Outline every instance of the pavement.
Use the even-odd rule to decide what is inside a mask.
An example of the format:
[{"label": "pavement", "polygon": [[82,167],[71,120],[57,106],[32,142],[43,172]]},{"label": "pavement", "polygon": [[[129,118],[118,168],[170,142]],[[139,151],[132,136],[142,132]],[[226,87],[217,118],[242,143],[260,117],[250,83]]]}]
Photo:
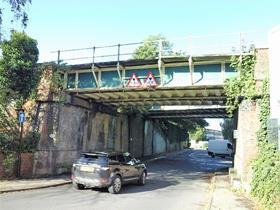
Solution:
[{"label": "pavement", "polygon": [[[236,193],[231,190],[229,182],[229,177],[227,172],[216,172],[210,174],[211,178],[209,191],[208,198],[205,198],[207,205],[203,208],[206,210],[239,210],[256,209],[253,201],[246,197]],[[27,179],[11,180],[0,181],[0,193],[7,193],[11,192],[38,189],[50,187],[54,187],[62,185],[66,185],[71,183],[71,179],[70,175],[61,175],[59,176],[54,176],[46,178]],[[172,154],[167,154],[159,157],[147,158],[143,162],[149,162],[170,156]]]},{"label": "pavement", "polygon": [[211,181],[210,192],[210,199],[208,200],[208,204],[206,208],[204,209],[211,210],[257,210],[257,208],[255,202],[249,198],[243,193],[239,192],[239,193],[235,192],[232,190],[230,185],[228,172],[216,172],[213,176]]},{"label": "pavement", "polygon": [[6,180],[0,181],[0,194],[3,193],[13,192],[17,191],[21,191],[37,189],[45,188],[50,187],[54,187],[62,185],[64,185],[72,183],[71,179],[71,175],[61,175],[59,176],[53,176],[46,178],[25,179],[10,180]]}]

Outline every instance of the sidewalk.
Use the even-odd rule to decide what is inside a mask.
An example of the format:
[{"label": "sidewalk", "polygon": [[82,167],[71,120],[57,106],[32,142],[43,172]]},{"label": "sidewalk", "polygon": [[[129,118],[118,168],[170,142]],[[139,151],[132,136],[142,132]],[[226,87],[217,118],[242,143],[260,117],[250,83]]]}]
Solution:
[{"label": "sidewalk", "polygon": [[247,198],[237,194],[230,189],[229,178],[226,172],[216,172],[213,178],[211,186],[211,196],[210,198],[208,207],[205,209],[210,210],[249,210],[256,209],[256,208],[253,202]]},{"label": "sidewalk", "polygon": [[8,180],[0,181],[0,194],[3,193],[9,192],[20,191],[43,188],[52,187],[69,184],[72,182],[71,179],[70,175],[61,175],[59,176],[54,176],[46,178],[26,179],[12,180]]}]

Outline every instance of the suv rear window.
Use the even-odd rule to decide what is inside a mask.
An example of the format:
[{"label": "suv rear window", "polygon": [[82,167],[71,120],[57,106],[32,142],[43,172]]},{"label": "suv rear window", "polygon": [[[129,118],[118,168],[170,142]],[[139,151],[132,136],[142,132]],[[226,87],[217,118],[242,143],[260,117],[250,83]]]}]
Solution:
[{"label": "suv rear window", "polygon": [[109,157],[110,161],[117,161],[121,163],[124,163],[125,161],[125,159],[123,155],[121,154],[119,155],[112,155]]},{"label": "suv rear window", "polygon": [[80,163],[84,163],[88,164],[89,163],[93,164],[97,164],[101,166],[106,166],[108,163],[108,158],[106,156],[94,155],[84,154],[79,158],[78,162]]}]

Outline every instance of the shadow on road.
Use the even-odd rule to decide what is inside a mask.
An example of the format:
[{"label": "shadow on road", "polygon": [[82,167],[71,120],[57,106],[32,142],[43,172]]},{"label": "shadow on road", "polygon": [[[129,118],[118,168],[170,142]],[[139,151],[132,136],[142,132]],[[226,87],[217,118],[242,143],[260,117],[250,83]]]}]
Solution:
[{"label": "shadow on road", "polygon": [[[145,186],[138,186],[135,184],[130,184],[123,186],[121,194],[147,192],[152,191],[178,185],[184,183],[188,183],[190,184],[196,180],[203,180],[207,182],[210,181],[211,173],[221,170],[227,170],[231,165],[231,161],[227,159],[219,158],[212,158],[208,156],[206,150],[190,150],[172,157],[168,157],[161,159],[156,160],[147,164],[148,172],[148,176],[147,181]],[[107,189],[93,189],[102,192],[107,192]]]},{"label": "shadow on road", "polygon": [[[149,179],[145,185],[144,186],[140,186],[136,184],[128,184],[124,185],[121,191],[121,194],[125,194],[136,193],[152,191],[159,189],[161,189],[172,186],[173,186],[179,183],[176,181],[159,180],[153,179]],[[101,189],[95,188],[96,189],[92,189],[92,190],[100,192],[107,192],[109,191],[105,188]]]}]

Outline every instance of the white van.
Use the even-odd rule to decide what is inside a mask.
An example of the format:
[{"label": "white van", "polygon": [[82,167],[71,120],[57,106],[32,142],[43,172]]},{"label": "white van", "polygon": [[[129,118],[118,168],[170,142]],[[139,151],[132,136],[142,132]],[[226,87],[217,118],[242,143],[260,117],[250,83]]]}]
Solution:
[{"label": "white van", "polygon": [[226,156],[233,156],[233,147],[231,142],[227,140],[209,140],[208,145],[208,155],[212,157],[219,156],[224,158]]}]

